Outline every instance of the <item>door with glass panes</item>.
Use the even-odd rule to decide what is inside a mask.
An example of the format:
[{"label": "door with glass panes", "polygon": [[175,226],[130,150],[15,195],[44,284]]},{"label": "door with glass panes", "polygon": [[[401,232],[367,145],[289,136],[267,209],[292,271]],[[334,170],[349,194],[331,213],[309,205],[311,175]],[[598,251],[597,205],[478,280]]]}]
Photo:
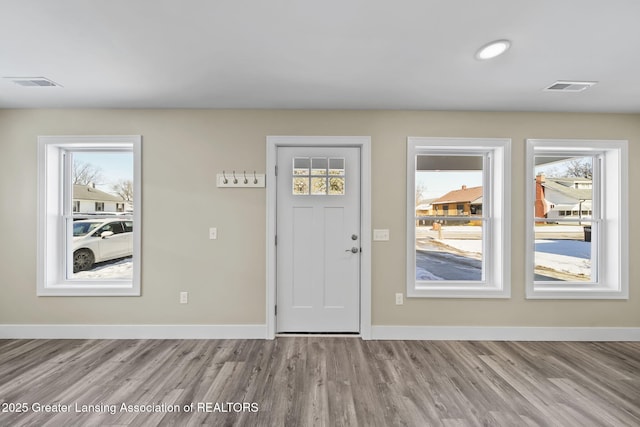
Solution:
[{"label": "door with glass panes", "polygon": [[279,147],[278,151],[277,204],[277,333],[350,333],[359,332],[360,298],[360,149],[356,147]]}]

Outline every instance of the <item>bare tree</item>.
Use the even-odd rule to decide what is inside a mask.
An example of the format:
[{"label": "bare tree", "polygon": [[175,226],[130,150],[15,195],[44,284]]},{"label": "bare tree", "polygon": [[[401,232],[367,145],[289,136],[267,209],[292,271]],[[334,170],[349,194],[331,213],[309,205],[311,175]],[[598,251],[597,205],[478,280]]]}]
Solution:
[{"label": "bare tree", "polygon": [[592,179],[593,174],[593,170],[592,163],[588,161],[577,159],[572,159],[567,166],[567,176],[571,177]]},{"label": "bare tree", "polygon": [[78,160],[74,160],[73,165],[73,185],[89,185],[93,183],[95,184],[102,180],[102,171],[100,168],[88,163],[83,162]]},{"label": "bare tree", "polygon": [[426,201],[426,198],[424,197],[424,193],[427,189],[426,185],[423,183],[418,183],[416,184],[415,193],[415,201],[416,207],[422,204]]},{"label": "bare tree", "polygon": [[540,170],[536,170],[536,175],[542,174],[549,177],[558,177],[562,176],[560,171],[559,171],[558,167],[554,166],[552,167],[546,167]]},{"label": "bare tree", "polygon": [[133,182],[130,180],[121,180],[115,184],[113,184],[111,188],[113,192],[119,196],[124,200],[128,202],[133,202]]}]

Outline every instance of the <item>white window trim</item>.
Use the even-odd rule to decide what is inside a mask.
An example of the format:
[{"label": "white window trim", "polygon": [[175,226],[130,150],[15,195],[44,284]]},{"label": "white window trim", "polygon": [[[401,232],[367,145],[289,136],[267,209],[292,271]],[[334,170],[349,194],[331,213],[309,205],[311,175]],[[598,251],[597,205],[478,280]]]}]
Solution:
[{"label": "white window trim", "polygon": [[[628,140],[577,140],[555,139],[528,139],[526,143],[526,204],[526,250],[525,254],[526,294],[527,299],[629,299],[628,271],[629,251],[628,221],[629,217],[628,194]],[[598,223],[600,239],[594,243],[598,252],[597,275],[597,281],[583,284],[573,282],[569,284],[562,282],[556,285],[534,283],[535,235],[533,225],[534,221],[535,185],[534,156],[539,155],[564,152],[601,156],[603,160],[603,172],[600,177],[602,184],[601,190],[594,187],[594,203],[600,198],[602,219]],[[594,164],[594,177],[598,169]]]},{"label": "white window trim", "polygon": [[[454,298],[511,298],[511,245],[510,238],[511,220],[510,216],[511,196],[511,139],[499,138],[450,138],[408,137],[407,144],[407,271],[407,297]],[[460,150],[461,154],[467,152],[472,154],[484,151],[491,153],[491,170],[489,174],[485,174],[484,185],[489,188],[491,196],[491,224],[487,231],[484,244],[485,268],[485,282],[457,282],[451,281],[429,284],[415,281],[416,264],[415,233],[415,191],[416,155],[428,151],[435,152],[439,150],[443,152]],[[483,206],[483,216],[487,207]]]},{"label": "white window trim", "polygon": [[141,136],[38,136],[38,207],[37,246],[37,296],[140,296],[141,222],[141,203],[137,202],[133,215],[134,224],[133,241],[133,276],[131,280],[91,281],[65,280],[65,272],[63,212],[63,153],[69,150],[95,150],[120,148],[132,150],[134,155],[134,193],[136,200],[141,201]]}]

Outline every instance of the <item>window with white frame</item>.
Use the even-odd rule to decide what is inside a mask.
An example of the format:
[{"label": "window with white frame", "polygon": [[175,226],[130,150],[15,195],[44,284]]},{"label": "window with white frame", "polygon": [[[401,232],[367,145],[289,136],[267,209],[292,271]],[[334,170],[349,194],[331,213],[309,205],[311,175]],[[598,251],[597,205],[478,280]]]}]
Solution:
[{"label": "window with white frame", "polygon": [[527,245],[526,252],[527,298],[590,299],[628,299],[628,214],[627,195],[628,189],[628,141],[585,140],[542,140],[532,139],[527,141]]},{"label": "window with white frame", "polygon": [[[38,219],[38,277],[37,294],[41,296],[140,296],[140,263],[141,209],[140,202],[141,136],[40,136],[38,140]],[[121,212],[126,203],[128,212]]]},{"label": "window with white frame", "polygon": [[510,244],[509,239],[510,217],[510,139],[409,137],[408,141],[407,160],[407,297],[480,298],[508,298],[510,294]]}]

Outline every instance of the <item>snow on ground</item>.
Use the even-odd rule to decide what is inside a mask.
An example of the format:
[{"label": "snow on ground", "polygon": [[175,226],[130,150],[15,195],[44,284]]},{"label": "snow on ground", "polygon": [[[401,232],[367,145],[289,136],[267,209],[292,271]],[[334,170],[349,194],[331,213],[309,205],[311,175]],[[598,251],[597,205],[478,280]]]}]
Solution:
[{"label": "snow on ground", "polygon": [[[536,233],[541,233],[546,239],[535,240],[535,261],[536,265],[567,274],[590,277],[591,273],[591,243],[580,240],[575,240],[575,235],[580,236],[583,231],[583,226],[567,225],[553,225],[549,226],[536,227]],[[455,226],[445,225],[440,233],[430,227],[417,227],[416,232],[416,238],[431,240],[468,254],[482,254],[481,226]],[[425,277],[421,280],[439,280],[439,278],[430,278],[433,274],[417,266],[417,278]],[[547,237],[548,233],[553,237],[564,234],[563,238],[556,239]],[[416,246],[420,249],[420,243]]]},{"label": "snow on ground", "polygon": [[591,277],[591,264],[590,260],[577,257],[540,252],[536,251],[535,258],[535,265],[552,269],[552,270],[578,276]]},{"label": "snow on ground", "polygon": [[114,261],[95,264],[93,269],[75,273],[73,276],[74,279],[101,279],[105,280],[113,279],[117,280],[126,279],[131,279],[133,276],[133,266],[132,257],[126,258]]},{"label": "snow on ground", "polygon": [[473,240],[446,239],[440,240],[435,238],[434,241],[439,242],[447,246],[449,246],[461,251],[465,252],[481,254],[482,252],[482,241],[477,239]]},{"label": "snow on ground", "polygon": [[[536,265],[543,266],[549,269],[574,275],[583,275],[589,277],[591,273],[590,251],[591,247],[589,242],[570,240],[536,240],[536,248],[535,261]],[[482,240],[434,239],[435,241],[464,252],[475,253],[482,253]]]}]

